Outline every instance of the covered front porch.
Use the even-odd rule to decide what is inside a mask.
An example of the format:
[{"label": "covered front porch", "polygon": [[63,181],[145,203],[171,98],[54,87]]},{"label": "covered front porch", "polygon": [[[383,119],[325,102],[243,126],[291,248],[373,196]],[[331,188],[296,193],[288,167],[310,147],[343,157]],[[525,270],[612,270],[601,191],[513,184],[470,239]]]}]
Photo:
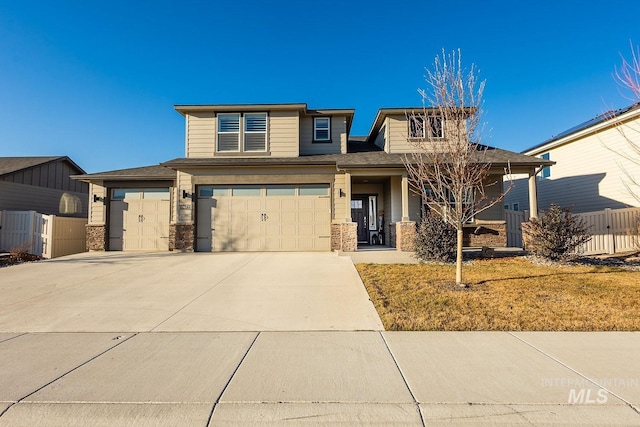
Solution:
[{"label": "covered front porch", "polygon": [[[335,194],[337,211],[344,212],[344,219],[335,215],[332,227],[332,250],[343,252],[355,252],[360,250],[379,247],[391,248],[398,251],[409,252],[414,250],[416,228],[421,218],[422,210],[422,199],[410,189],[408,173],[404,168],[371,169],[344,170],[341,180],[336,180]],[[507,230],[503,203],[498,203],[489,209],[479,214],[464,227],[464,247],[488,247],[499,248],[507,246]],[[529,197],[533,216],[537,214],[536,168],[530,168]],[[496,169],[487,180],[493,182],[500,181],[487,192],[489,197],[499,196],[503,189],[501,185],[504,169]]]}]

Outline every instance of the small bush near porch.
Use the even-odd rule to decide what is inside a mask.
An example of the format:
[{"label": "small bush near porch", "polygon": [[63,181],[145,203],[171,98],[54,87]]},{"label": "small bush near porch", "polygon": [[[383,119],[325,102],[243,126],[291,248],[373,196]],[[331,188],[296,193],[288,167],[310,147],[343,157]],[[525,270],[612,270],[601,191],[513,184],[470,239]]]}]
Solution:
[{"label": "small bush near porch", "polygon": [[502,258],[476,261],[466,267],[466,281],[471,285],[464,290],[451,283],[456,271],[454,265],[396,265],[360,264],[356,266],[387,331],[389,330],[495,331],[640,331],[640,272],[604,266],[571,265],[567,266],[533,264],[526,258]]}]

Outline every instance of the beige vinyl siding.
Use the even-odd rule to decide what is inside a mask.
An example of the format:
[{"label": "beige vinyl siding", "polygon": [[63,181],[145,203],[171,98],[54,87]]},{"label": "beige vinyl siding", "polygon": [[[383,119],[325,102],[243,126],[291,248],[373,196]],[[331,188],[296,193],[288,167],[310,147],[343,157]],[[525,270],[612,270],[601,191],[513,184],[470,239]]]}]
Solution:
[{"label": "beige vinyl siding", "polygon": [[304,117],[300,119],[300,155],[335,154],[346,153],[347,147],[346,116],[331,116],[331,142],[313,142],[313,128],[314,122],[313,117]]},{"label": "beige vinyl siding", "polygon": [[391,223],[400,222],[402,219],[402,176],[392,176],[390,180],[391,185],[390,186],[391,193],[390,202],[390,215],[387,220]]},{"label": "beige vinyl siding", "polygon": [[211,157],[215,155],[215,140],[216,118],[214,112],[196,112],[186,115],[186,126],[187,138],[186,157],[198,158],[207,157]]},{"label": "beige vinyl siding", "polygon": [[[537,178],[538,209],[546,210],[552,202],[571,209],[574,213],[596,211],[608,208],[615,209],[640,205],[629,193],[624,185],[628,178],[622,168],[635,172],[636,177],[640,175],[640,167],[617,153],[630,151],[626,141],[622,137],[617,129],[611,128],[596,134],[589,135],[581,139],[548,150],[535,153],[538,157],[545,153],[550,153],[550,160],[558,163],[550,168],[550,178]],[[520,210],[529,209],[528,190],[528,179],[518,175],[514,181],[515,187],[506,197],[506,203],[520,203]],[[628,132],[632,137],[637,138],[640,144],[640,134]],[[634,126],[640,127],[639,119]],[[640,191],[636,186],[636,191]]]},{"label": "beige vinyl siding", "polygon": [[332,219],[336,222],[344,222],[347,217],[348,219],[347,208],[347,197],[340,197],[340,189],[345,190],[346,186],[346,177],[344,173],[336,174],[333,189],[333,198],[334,202],[333,217]]},{"label": "beige vinyl siding", "polygon": [[[174,208],[177,213],[177,223],[184,224],[189,224],[194,222],[194,204],[191,198],[182,198],[183,190],[190,194],[195,193],[196,190],[193,181],[193,176],[183,172],[178,172],[177,179],[177,191],[175,203],[178,209]],[[171,218],[173,221],[174,215],[172,212]]]},{"label": "beige vinyl siding", "polygon": [[299,129],[299,113],[296,111],[275,111],[269,113],[269,124],[268,128],[269,136],[269,150],[272,156],[279,157],[297,157],[299,154],[299,140],[300,136]]},{"label": "beige vinyl siding", "polygon": [[407,127],[406,116],[395,115],[394,116],[390,116],[386,119],[388,126],[388,138],[386,151],[390,153],[406,153],[414,151],[412,147],[407,140]]},{"label": "beige vinyl siding", "polygon": [[[89,211],[88,220],[90,224],[95,224],[97,225],[106,223],[107,197],[108,199],[107,189],[103,186],[98,183],[91,183],[90,186]],[[93,201],[93,194],[105,200],[104,202],[100,201]]]},{"label": "beige vinyl siding", "polygon": [[0,181],[0,210],[33,210],[40,213],[54,215],[78,217],[86,217],[87,213],[87,209],[88,197],[86,193],[80,193],[17,183],[12,182]]}]

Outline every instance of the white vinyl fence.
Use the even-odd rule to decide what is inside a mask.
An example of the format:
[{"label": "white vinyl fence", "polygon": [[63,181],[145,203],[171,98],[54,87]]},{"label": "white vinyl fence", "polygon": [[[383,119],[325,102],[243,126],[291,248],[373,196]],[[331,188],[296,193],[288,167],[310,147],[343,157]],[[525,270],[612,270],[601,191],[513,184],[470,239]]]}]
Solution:
[{"label": "white vinyl fence", "polygon": [[31,211],[0,211],[0,251],[8,251],[20,248],[32,254],[46,258],[53,258],[86,251],[86,229],[87,219],[63,217],[52,215],[46,215]]},{"label": "white vinyl fence", "polygon": [[[576,249],[577,253],[588,255],[621,253],[638,249],[639,240],[638,231],[638,223],[640,216],[640,208],[626,208],[624,209],[607,209],[600,211],[575,214],[584,220],[592,237],[590,241]],[[509,247],[522,247],[522,234],[521,223],[528,219],[528,215],[524,212],[505,210],[507,225],[507,241]]]}]

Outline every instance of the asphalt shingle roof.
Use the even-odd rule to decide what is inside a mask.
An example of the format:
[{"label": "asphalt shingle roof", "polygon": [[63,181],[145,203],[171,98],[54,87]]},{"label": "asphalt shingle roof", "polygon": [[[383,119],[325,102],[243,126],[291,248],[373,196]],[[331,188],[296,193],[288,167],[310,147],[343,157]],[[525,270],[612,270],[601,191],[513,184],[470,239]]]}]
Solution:
[{"label": "asphalt shingle roof", "polygon": [[29,157],[0,157],[0,176],[17,172],[47,163],[62,160],[67,161],[80,172],[85,172],[83,170],[66,156],[31,156]]}]

